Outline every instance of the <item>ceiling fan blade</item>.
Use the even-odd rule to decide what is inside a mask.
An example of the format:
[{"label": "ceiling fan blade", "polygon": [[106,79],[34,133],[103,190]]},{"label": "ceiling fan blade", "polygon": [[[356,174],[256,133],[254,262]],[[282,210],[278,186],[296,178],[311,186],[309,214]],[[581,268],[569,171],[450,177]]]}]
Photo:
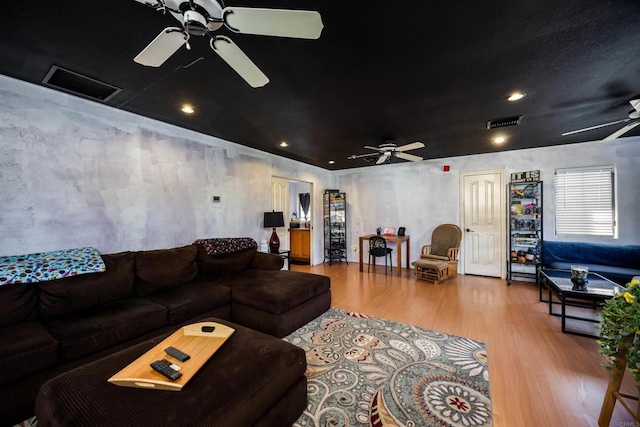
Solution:
[{"label": "ceiling fan blade", "polygon": [[402,152],[396,152],[396,157],[414,162],[419,162],[423,160],[423,157],[418,156]]},{"label": "ceiling fan blade", "polygon": [[631,119],[624,119],[620,120],[603,124],[590,127],[577,130],[563,133],[561,136],[565,136],[583,132],[600,128],[629,121]]},{"label": "ceiling fan blade", "polygon": [[156,67],[160,66],[183,45],[187,42],[188,36],[184,34],[182,29],[175,27],[169,27],[160,32],[157,37],[138,54],[134,59],[135,62],[145,66]]},{"label": "ceiling fan blade", "polygon": [[378,147],[368,146],[364,146],[364,148],[378,151],[382,151],[382,149]]},{"label": "ceiling fan blade", "polygon": [[603,139],[602,141],[608,141],[616,139],[637,126],[640,125],[640,121],[636,121],[627,125],[615,132]]},{"label": "ceiling fan blade", "polygon": [[161,6],[161,3],[157,0],[134,0],[140,3],[144,4],[148,6],[157,7]]},{"label": "ceiling fan blade", "polygon": [[353,155],[352,155],[347,158],[350,159],[354,159],[370,157],[376,156],[378,154],[372,153],[369,154]]},{"label": "ceiling fan blade", "polygon": [[212,49],[251,86],[255,88],[264,86],[269,82],[268,78],[246,55],[232,40],[225,36],[217,36],[211,39],[210,44]]},{"label": "ceiling fan blade", "polygon": [[640,112],[640,99],[633,99],[635,100],[631,100],[630,103],[635,110],[639,112]]},{"label": "ceiling fan blade", "polygon": [[414,143],[407,144],[396,148],[395,150],[396,152],[400,152],[423,148],[425,147],[424,143],[420,142],[412,142]]},{"label": "ceiling fan blade", "polygon": [[223,10],[222,17],[226,26],[234,32],[246,34],[263,35],[308,39],[319,39],[323,26],[320,14],[314,11],[256,8],[232,7],[227,7]]},{"label": "ceiling fan blade", "polygon": [[385,152],[380,156],[376,162],[377,165],[384,163],[390,156],[390,152]]}]

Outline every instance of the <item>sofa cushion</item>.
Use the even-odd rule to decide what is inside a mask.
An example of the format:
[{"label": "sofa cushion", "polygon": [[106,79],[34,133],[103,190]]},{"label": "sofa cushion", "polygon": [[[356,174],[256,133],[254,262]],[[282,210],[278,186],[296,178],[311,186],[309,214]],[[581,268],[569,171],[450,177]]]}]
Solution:
[{"label": "sofa cushion", "polygon": [[330,290],[330,278],[326,276],[292,271],[274,271],[248,270],[219,280],[218,283],[231,288],[232,296],[232,304],[241,304],[275,314],[281,314],[325,292]]},{"label": "sofa cushion", "polygon": [[197,250],[196,246],[192,245],[182,247],[167,249],[143,251],[135,253],[135,267],[137,279],[136,285],[138,294],[143,296],[151,293],[158,289],[178,286],[186,283],[192,280],[196,277],[198,270],[196,262]]},{"label": "sofa cushion", "polygon": [[229,254],[213,255],[208,254],[203,246],[197,245],[198,254],[197,258],[198,268],[202,277],[210,279],[220,277],[228,276],[248,269],[256,253],[256,248],[247,249]]},{"label": "sofa cushion", "polygon": [[571,263],[575,265],[593,264],[627,268],[638,270],[640,269],[640,246],[634,245],[613,245],[596,243],[582,242],[548,241],[544,240],[542,247],[542,263],[547,266],[555,262]]},{"label": "sofa cushion", "polygon": [[169,324],[177,324],[231,302],[231,292],[229,288],[217,285],[209,281],[201,280],[196,280],[178,287],[161,289],[147,296],[146,298],[166,307],[168,311],[168,316]]},{"label": "sofa cushion", "polygon": [[128,297],[132,294],[134,282],[134,256],[132,252],[121,252],[123,253],[100,255],[107,269],[102,273],[87,274],[45,282],[38,283],[40,295],[39,302],[39,312],[42,317],[53,317],[72,313],[101,305],[109,302]]},{"label": "sofa cushion", "polygon": [[284,257],[278,254],[266,253],[260,252],[256,252],[248,268],[248,269],[261,270],[281,270],[284,265]]},{"label": "sofa cushion", "polygon": [[11,325],[27,320],[31,320],[35,318],[37,305],[36,288],[36,284],[9,284],[0,286],[0,327]]},{"label": "sofa cushion", "polygon": [[0,385],[13,379],[21,377],[55,365],[57,361],[58,342],[50,335],[40,323],[33,321],[29,321],[9,326],[0,327],[0,369]]},{"label": "sofa cushion", "polygon": [[159,328],[167,324],[167,309],[163,306],[142,298],[130,298],[109,303],[79,315],[71,315],[43,320],[45,328],[59,341],[61,358],[65,360],[72,360],[121,343]]}]

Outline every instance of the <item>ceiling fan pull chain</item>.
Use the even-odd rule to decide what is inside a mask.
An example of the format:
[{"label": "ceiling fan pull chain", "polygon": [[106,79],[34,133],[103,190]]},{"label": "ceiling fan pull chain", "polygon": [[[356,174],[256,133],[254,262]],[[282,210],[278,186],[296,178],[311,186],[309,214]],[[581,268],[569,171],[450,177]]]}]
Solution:
[{"label": "ceiling fan pull chain", "polygon": [[184,32],[185,36],[185,46],[187,50],[191,50],[191,47],[189,43],[190,38],[190,34],[189,34],[188,30]]}]

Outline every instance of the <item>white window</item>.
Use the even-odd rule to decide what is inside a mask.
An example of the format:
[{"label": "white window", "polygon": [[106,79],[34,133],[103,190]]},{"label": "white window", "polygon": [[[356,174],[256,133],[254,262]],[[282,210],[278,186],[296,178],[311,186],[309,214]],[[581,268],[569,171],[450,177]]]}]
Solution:
[{"label": "white window", "polygon": [[556,169],[554,181],[555,211],[555,235],[584,235],[617,237],[616,225],[615,168],[612,164],[606,166],[563,169]]}]

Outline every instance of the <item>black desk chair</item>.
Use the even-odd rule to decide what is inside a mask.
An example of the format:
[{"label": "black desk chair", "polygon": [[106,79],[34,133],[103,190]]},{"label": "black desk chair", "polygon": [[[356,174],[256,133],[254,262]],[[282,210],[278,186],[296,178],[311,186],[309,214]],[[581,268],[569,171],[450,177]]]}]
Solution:
[{"label": "black desk chair", "polygon": [[389,264],[391,264],[390,268],[392,273],[392,260],[391,255],[393,249],[387,248],[386,241],[385,239],[379,236],[371,236],[369,239],[369,258],[368,271],[369,273],[371,262],[371,257],[374,257],[374,262],[376,257],[384,257],[385,261],[385,275],[387,271],[387,255],[389,258]]}]

